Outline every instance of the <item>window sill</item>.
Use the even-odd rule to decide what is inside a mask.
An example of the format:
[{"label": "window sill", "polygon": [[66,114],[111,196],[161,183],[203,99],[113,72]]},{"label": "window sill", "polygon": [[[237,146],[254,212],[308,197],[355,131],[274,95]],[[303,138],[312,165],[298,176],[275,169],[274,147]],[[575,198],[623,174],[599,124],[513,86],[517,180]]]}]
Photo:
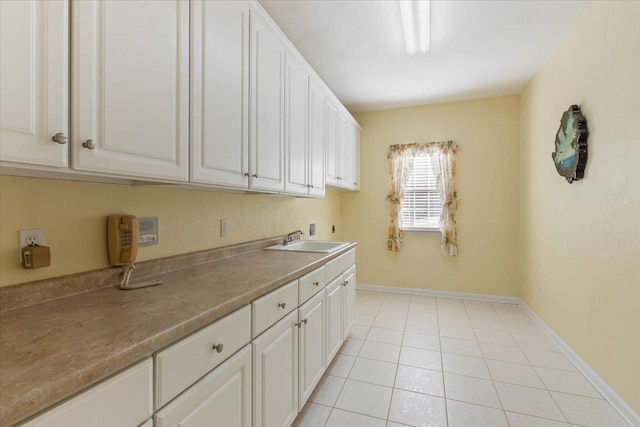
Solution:
[{"label": "window sill", "polygon": [[440,232],[439,228],[406,228],[405,227],[404,232],[419,232],[436,233],[440,233]]}]

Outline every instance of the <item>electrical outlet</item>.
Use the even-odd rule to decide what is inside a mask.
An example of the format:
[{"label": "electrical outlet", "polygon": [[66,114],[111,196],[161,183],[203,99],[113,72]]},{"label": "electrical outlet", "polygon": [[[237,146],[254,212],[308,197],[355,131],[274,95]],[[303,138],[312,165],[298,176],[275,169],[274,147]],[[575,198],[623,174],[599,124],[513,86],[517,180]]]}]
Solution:
[{"label": "electrical outlet", "polygon": [[44,233],[43,229],[29,229],[27,230],[18,230],[18,236],[19,244],[18,242],[19,254],[19,262],[22,263],[22,248],[32,245],[44,246]]},{"label": "electrical outlet", "polygon": [[308,220],[308,228],[307,239],[310,240],[315,240],[317,235],[317,221],[310,220],[309,222]]},{"label": "electrical outlet", "polygon": [[227,219],[221,219],[220,222],[220,236],[222,237],[227,236],[228,232],[228,224]]},{"label": "electrical outlet", "polygon": [[542,299],[542,287],[538,287],[537,292],[537,297],[538,299]]}]

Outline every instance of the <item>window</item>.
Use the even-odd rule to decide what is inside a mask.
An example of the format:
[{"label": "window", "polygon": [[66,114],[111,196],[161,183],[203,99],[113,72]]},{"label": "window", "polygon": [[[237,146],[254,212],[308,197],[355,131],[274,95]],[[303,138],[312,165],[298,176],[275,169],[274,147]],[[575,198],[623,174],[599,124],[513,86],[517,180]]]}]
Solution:
[{"label": "window", "polygon": [[395,252],[401,251],[405,230],[441,230],[441,252],[443,256],[457,256],[458,252],[455,214],[457,209],[458,200],[455,182],[457,144],[453,141],[439,141],[437,142],[401,144],[390,145],[387,153],[391,190],[387,196],[390,206],[390,222],[387,239],[387,250]]},{"label": "window", "polygon": [[407,181],[402,202],[402,228],[408,230],[435,230],[439,229],[439,222],[442,211],[442,205],[440,196],[436,186],[436,177],[433,171],[431,163],[431,155],[427,154],[424,154],[414,157],[413,170]]}]

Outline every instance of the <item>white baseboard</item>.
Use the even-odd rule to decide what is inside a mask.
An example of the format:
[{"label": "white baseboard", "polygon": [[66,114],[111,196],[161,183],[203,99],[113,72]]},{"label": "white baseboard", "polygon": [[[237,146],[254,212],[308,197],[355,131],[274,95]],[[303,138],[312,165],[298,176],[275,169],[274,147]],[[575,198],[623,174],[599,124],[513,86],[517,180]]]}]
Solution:
[{"label": "white baseboard", "polygon": [[390,292],[396,293],[447,298],[454,298],[488,302],[504,303],[509,304],[520,304],[520,299],[516,297],[495,296],[493,295],[468,293],[445,291],[421,289],[416,288],[398,287],[366,284],[358,283],[356,288],[369,291]]},{"label": "white baseboard", "polygon": [[631,426],[640,427],[640,417],[621,396],[618,395],[605,381],[559,336],[539,317],[528,307],[524,301],[520,300],[520,306],[529,316],[533,321],[574,365],[587,379],[594,387],[618,412]]},{"label": "white baseboard", "polygon": [[640,416],[583,360],[579,357],[577,353],[539,317],[519,298],[479,294],[444,291],[365,284],[358,283],[357,288],[363,290],[439,297],[444,298],[456,298],[497,303],[518,304],[528,315],[533,321],[588,380],[594,387],[618,412],[631,426],[640,427]]}]

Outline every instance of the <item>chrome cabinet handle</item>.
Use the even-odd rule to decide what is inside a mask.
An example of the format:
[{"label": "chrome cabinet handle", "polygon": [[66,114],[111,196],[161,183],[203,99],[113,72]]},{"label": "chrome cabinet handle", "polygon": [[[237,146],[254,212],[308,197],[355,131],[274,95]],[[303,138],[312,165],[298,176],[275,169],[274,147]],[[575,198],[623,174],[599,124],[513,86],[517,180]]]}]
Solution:
[{"label": "chrome cabinet handle", "polygon": [[258,178],[258,174],[257,173],[255,174],[250,175],[255,178]]},{"label": "chrome cabinet handle", "polygon": [[224,347],[223,343],[219,343],[219,344],[213,346],[212,349],[216,351],[217,353],[221,353],[222,352]]},{"label": "chrome cabinet handle", "polygon": [[305,318],[301,320],[302,323],[307,324],[308,320],[308,319]]},{"label": "chrome cabinet handle", "polygon": [[348,281],[344,281],[346,282],[342,282],[344,283],[341,285],[346,287],[348,283]]},{"label": "chrome cabinet handle", "polygon": [[301,319],[300,323],[295,323],[294,326],[298,326],[296,327],[301,328],[302,326],[302,324],[306,324],[308,320],[306,319]]},{"label": "chrome cabinet handle", "polygon": [[319,286],[319,282],[317,281],[312,283],[314,287],[315,285],[316,287]]},{"label": "chrome cabinet handle", "polygon": [[96,146],[92,139],[88,139],[82,144],[83,146],[84,147],[90,150],[95,150],[96,148]]},{"label": "chrome cabinet handle", "polygon": [[284,302],[280,303],[277,305],[283,309],[285,309],[286,305],[286,303]]},{"label": "chrome cabinet handle", "polygon": [[62,133],[56,133],[52,138],[53,141],[59,144],[63,145],[68,143],[68,138],[66,134]]},{"label": "chrome cabinet handle", "polygon": [[245,172],[243,175],[247,177],[251,176],[250,175],[249,172]]}]

